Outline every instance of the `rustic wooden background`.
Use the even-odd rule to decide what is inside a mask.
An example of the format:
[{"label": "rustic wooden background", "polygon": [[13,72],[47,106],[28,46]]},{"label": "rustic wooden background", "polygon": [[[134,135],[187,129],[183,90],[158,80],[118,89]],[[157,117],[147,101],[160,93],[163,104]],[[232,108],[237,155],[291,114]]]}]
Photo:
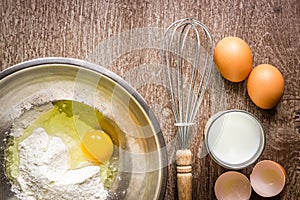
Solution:
[{"label": "rustic wooden background", "polygon": [[[131,0],[73,1],[61,0],[48,1],[38,0],[0,0],[0,63],[1,71],[20,62],[35,58],[54,56],[76,58],[93,61],[106,67],[123,77],[134,69],[148,65],[147,71],[151,70],[151,64],[159,61],[159,52],[147,47],[155,46],[160,38],[148,34],[146,38],[136,34],[135,30],[145,30],[149,32],[149,28],[153,27],[157,30],[166,28],[169,24],[178,19],[188,17],[193,17],[203,22],[212,32],[215,42],[226,36],[238,36],[247,41],[253,52],[253,66],[263,63],[268,63],[276,66],[282,72],[285,79],[285,90],[283,98],[276,108],[269,110],[258,109],[250,100],[246,91],[246,82],[234,83],[221,79],[221,84],[217,85],[224,88],[223,95],[227,98],[221,103],[227,109],[242,109],[251,112],[260,119],[266,131],[266,137],[267,141],[265,149],[259,160],[271,159],[283,165],[287,172],[287,182],[284,190],[277,196],[270,199],[300,199],[300,69],[299,65],[300,53],[300,0],[259,0],[255,1],[239,0],[193,0],[180,1],[174,0],[161,1]],[[199,160],[199,138],[194,141],[191,147],[194,154],[193,162],[194,184],[193,194],[195,199],[215,199],[213,189],[214,183],[218,176],[227,170],[217,165],[208,156]],[[165,105],[160,99],[160,89],[153,84],[145,85],[136,88],[151,106],[158,103]],[[165,199],[177,199],[174,164],[170,163],[169,168],[169,174]],[[111,46],[107,45],[111,38],[124,33],[138,38],[128,37],[131,43],[126,46],[138,45],[140,49],[120,49],[119,43],[128,41],[118,41]],[[109,53],[111,49],[101,52],[112,60],[95,59],[95,54],[104,43],[110,48],[116,48],[117,54]],[[164,136],[167,144],[175,134],[164,131]],[[145,77],[137,72],[136,82],[140,81],[145,82]],[[253,165],[240,171],[249,176]],[[253,192],[251,199],[263,199]],[[209,117],[213,113],[204,113],[205,117]],[[135,82],[129,79],[130,84]]]}]

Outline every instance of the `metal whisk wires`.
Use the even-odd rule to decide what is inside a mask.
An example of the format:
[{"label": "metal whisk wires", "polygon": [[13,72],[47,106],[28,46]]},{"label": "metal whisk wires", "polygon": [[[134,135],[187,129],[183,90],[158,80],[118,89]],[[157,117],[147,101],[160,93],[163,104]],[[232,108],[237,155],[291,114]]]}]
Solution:
[{"label": "metal whisk wires", "polygon": [[168,90],[170,102],[175,119],[175,124],[178,128],[178,132],[181,140],[181,149],[188,149],[188,144],[190,127],[194,124],[194,121],[202,101],[210,79],[213,59],[213,39],[208,29],[205,25],[193,18],[189,18],[179,20],[170,25],[164,35],[161,48],[161,53],[164,77]]}]

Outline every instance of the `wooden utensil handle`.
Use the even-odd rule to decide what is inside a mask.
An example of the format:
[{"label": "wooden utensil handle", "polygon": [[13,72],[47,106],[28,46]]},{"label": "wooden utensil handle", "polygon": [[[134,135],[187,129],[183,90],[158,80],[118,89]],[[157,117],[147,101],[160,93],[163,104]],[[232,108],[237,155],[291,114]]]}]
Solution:
[{"label": "wooden utensil handle", "polygon": [[187,149],[188,150],[178,150],[176,153],[177,176],[177,181],[178,199],[181,200],[192,200],[192,169],[191,165],[192,161],[192,155],[191,151]]}]

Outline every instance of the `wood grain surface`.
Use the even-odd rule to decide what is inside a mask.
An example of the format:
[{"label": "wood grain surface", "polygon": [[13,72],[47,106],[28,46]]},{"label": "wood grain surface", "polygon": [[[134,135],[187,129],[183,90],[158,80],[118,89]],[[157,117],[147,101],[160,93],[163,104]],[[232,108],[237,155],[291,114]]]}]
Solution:
[{"label": "wood grain surface", "polygon": [[[259,1],[233,0],[188,0],[184,1],[176,0],[157,1],[135,0],[98,0],[75,1],[59,0],[50,1],[40,0],[0,0],[0,66],[2,70],[21,62],[35,58],[48,57],[69,57],[88,60],[108,68],[122,77],[136,88],[153,109],[161,123],[166,144],[172,144],[175,134],[171,123],[163,121],[164,116],[170,116],[167,100],[163,97],[164,89],[161,85],[156,83],[161,81],[157,66],[160,62],[158,50],[162,31],[175,20],[187,17],[193,17],[203,22],[212,32],[215,42],[226,36],[237,36],[242,38],[250,45],[253,55],[253,67],[259,64],[268,63],[276,66],[282,73],[285,79],[285,88],[284,95],[277,107],[270,110],[263,110],[256,107],[248,97],[246,89],[246,82],[234,83],[221,79],[212,91],[220,93],[226,100],[216,100],[210,104],[219,104],[219,107],[202,114],[202,120],[198,123],[197,132],[201,133],[191,141],[191,148],[193,155],[193,199],[216,199],[214,192],[214,183],[219,175],[228,170],[217,165],[209,156],[201,158],[202,133],[207,119],[222,106],[226,109],[242,109],[253,113],[262,123],[265,129],[267,142],[264,151],[259,160],[270,159],[280,163],[287,170],[287,181],[284,189],[278,196],[268,199],[278,199],[295,200],[300,199],[300,70],[299,62],[300,56],[300,0],[263,0]],[[176,178],[176,167],[173,161],[175,155],[169,151],[169,174],[165,199],[177,199]],[[254,165],[252,165],[240,171],[248,177]],[[250,199],[264,199],[253,192]]]}]

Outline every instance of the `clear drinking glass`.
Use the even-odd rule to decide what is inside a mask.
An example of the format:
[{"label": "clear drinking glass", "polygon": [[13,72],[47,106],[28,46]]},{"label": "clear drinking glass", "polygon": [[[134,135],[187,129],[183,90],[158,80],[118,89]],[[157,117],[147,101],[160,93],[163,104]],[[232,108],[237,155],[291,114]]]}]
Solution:
[{"label": "clear drinking glass", "polygon": [[226,168],[231,169],[241,169],[246,167],[250,165],[256,161],[262,153],[265,145],[265,136],[263,128],[261,124],[257,118],[252,114],[248,112],[241,110],[228,110],[217,113],[210,118],[207,123],[205,129],[205,141],[207,150],[210,155],[214,161],[220,165]]}]

